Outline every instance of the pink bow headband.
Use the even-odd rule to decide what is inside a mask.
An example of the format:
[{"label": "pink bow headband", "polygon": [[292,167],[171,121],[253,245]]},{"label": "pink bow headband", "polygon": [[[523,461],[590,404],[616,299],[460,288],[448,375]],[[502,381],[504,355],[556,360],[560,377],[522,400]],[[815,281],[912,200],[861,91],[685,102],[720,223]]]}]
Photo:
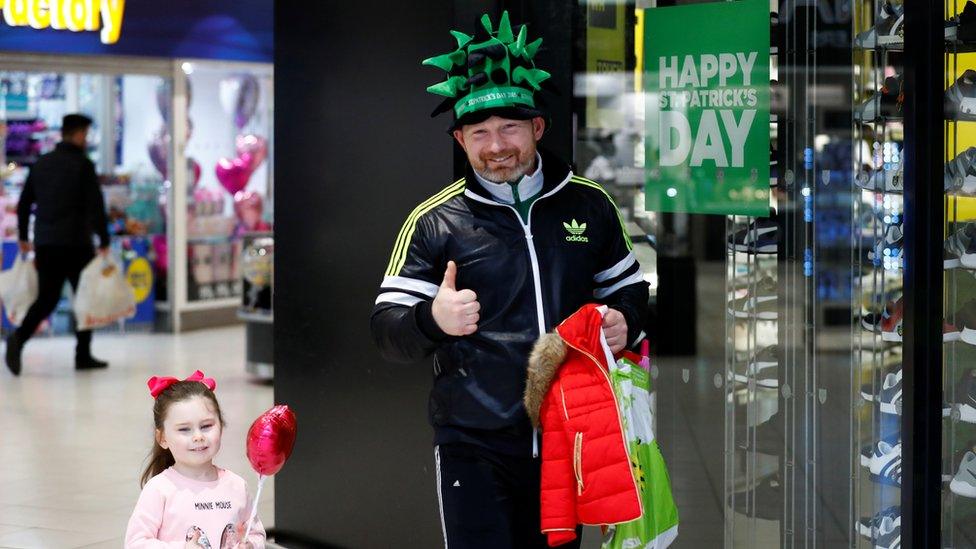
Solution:
[{"label": "pink bow headband", "polygon": [[[160,394],[172,385],[180,381],[179,379],[172,377],[163,377],[153,376],[148,380],[147,384],[150,390],[151,396],[155,399]],[[214,379],[204,377],[204,374],[199,370],[197,370],[183,381],[196,381],[202,383],[212,391],[216,389],[216,383]]]}]

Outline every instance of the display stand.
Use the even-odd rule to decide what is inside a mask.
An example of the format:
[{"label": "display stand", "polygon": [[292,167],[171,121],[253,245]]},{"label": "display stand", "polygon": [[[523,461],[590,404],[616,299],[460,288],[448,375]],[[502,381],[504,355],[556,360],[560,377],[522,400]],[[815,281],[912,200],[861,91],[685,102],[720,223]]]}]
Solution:
[{"label": "display stand", "polygon": [[[976,442],[976,415],[972,414],[976,371],[973,366],[976,355],[976,340],[973,336],[976,320],[968,313],[974,309],[971,302],[976,296],[976,266],[969,252],[971,242],[976,234],[976,189],[972,188],[972,167],[976,154],[976,118],[951,100],[960,85],[966,86],[976,65],[976,43],[970,40],[952,39],[945,42],[945,79],[943,86],[946,90],[944,133],[945,153],[944,228],[945,244],[943,309],[945,330],[943,353],[943,395],[948,406],[942,434],[942,537],[944,546],[961,547],[976,544],[976,531],[972,519],[976,506],[976,495],[967,479],[974,468],[971,463]],[[957,23],[965,3],[946,0],[945,5],[946,16]],[[972,30],[957,27],[952,30],[964,38]],[[933,180],[924,184],[939,184]]]},{"label": "display stand", "polygon": [[[853,50],[854,84],[853,122],[854,148],[852,152],[856,167],[853,208],[856,244],[852,268],[855,319],[851,406],[854,411],[851,446],[858,454],[852,463],[853,492],[852,539],[861,539],[866,546],[874,546],[893,535],[894,524],[901,522],[902,450],[901,438],[902,322],[904,279],[904,246],[903,151],[905,138],[903,104],[904,43],[888,43],[875,39],[876,44],[861,44]],[[882,20],[883,3],[859,2],[855,5],[855,21],[863,21],[867,25],[854,31],[863,32]],[[892,519],[881,526],[881,522],[889,515]]]},{"label": "display stand", "polygon": [[274,375],[274,342],[273,283],[274,241],[271,232],[254,232],[243,235],[242,272],[243,301],[236,316],[246,324],[246,370],[254,377],[268,381],[272,380]]}]

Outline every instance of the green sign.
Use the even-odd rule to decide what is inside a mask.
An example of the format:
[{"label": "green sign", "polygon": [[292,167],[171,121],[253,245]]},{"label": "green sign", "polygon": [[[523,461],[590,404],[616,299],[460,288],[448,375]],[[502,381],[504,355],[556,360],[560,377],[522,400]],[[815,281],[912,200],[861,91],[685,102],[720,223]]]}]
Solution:
[{"label": "green sign", "polygon": [[645,169],[646,173],[645,208],[650,211],[769,216],[769,95],[769,0],[744,0],[645,9],[644,56],[644,79],[646,127]]}]

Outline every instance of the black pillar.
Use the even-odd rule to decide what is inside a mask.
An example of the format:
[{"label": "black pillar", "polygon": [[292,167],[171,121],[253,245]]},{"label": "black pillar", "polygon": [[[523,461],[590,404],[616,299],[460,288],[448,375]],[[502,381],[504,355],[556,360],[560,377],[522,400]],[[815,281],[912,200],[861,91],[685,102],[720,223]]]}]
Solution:
[{"label": "black pillar", "polygon": [[451,182],[452,157],[446,119],[431,120],[428,116],[439,101],[424,90],[443,76],[437,70],[419,65],[423,58],[451,50],[452,1],[432,1],[408,5],[401,2],[307,2],[275,1],[275,181],[276,186],[275,401],[293,406],[300,426],[294,454],[275,481],[276,526],[286,547],[435,547],[442,543],[433,469],[432,434],[426,420],[427,395],[431,382],[428,364],[396,365],[383,362],[374,349],[369,332],[369,317],[394,241],[405,218],[416,205]]},{"label": "black pillar", "polygon": [[415,206],[452,181],[452,170],[464,164],[452,154],[448,114],[431,121],[428,115],[440,101],[424,90],[443,76],[438,70],[420,65],[421,59],[452,50],[450,29],[469,31],[481,13],[490,12],[494,20],[507,8],[514,24],[529,23],[531,35],[545,39],[537,61],[550,72],[561,93],[547,102],[553,121],[542,145],[565,159],[572,160],[573,126],[572,25],[575,1],[516,2],[443,0],[407,6],[401,2],[308,2],[275,1],[275,174],[276,186],[275,401],[293,406],[300,424],[295,453],[275,482],[276,530],[286,546],[397,547],[434,547],[442,544],[433,464],[432,431],[426,421],[427,394],[431,385],[430,364],[398,365],[384,362],[375,350],[369,333],[369,315],[400,225]]}]

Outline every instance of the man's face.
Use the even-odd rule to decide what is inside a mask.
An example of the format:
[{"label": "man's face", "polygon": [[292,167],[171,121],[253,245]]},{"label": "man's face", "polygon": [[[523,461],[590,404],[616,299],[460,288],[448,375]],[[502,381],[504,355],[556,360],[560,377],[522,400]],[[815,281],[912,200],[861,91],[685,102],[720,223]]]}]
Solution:
[{"label": "man's face", "polygon": [[85,127],[87,128],[77,130],[63,136],[63,140],[73,144],[83,149],[87,149],[88,138],[90,127]]},{"label": "man's face", "polygon": [[545,128],[545,122],[540,116],[529,120],[514,120],[493,116],[482,122],[466,125],[452,134],[465,151],[469,161],[476,172],[486,179],[497,183],[515,181],[532,171],[535,167],[536,143],[541,138]]}]

